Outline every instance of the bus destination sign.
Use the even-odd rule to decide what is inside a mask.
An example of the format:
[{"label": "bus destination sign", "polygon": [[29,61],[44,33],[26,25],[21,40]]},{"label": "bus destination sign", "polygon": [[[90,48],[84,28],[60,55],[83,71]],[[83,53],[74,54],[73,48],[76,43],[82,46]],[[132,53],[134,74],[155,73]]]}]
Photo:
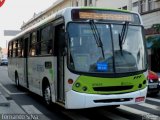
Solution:
[{"label": "bus destination sign", "polygon": [[97,20],[109,21],[112,22],[110,21],[120,22],[127,21],[133,24],[140,24],[140,20],[138,15],[134,13],[120,11],[110,10],[94,10],[90,9],[92,10],[79,9],[76,9],[72,10],[72,20],[77,21],[84,20],[88,20],[92,19]]},{"label": "bus destination sign", "polygon": [[79,18],[84,19],[94,19],[99,20],[97,19],[105,20],[109,20],[124,21],[132,21],[132,17],[131,14],[119,14],[105,13],[100,14],[98,13],[84,12],[79,12]]}]

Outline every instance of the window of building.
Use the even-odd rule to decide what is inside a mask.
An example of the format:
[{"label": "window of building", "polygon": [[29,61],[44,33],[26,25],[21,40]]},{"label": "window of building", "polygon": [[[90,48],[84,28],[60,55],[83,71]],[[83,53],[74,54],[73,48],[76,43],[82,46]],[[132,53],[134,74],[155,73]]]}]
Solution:
[{"label": "window of building", "polygon": [[87,6],[87,0],[84,0],[84,6]]},{"label": "window of building", "polygon": [[94,5],[92,4],[92,0],[89,0],[89,6],[90,6]]},{"label": "window of building", "polygon": [[127,10],[127,6],[125,6],[121,8],[124,10]]},{"label": "window of building", "polygon": [[138,5],[138,0],[136,3],[135,1],[132,5],[133,7],[137,7]]},{"label": "window of building", "polygon": [[140,13],[147,11],[146,10],[146,0],[141,0],[140,3]]},{"label": "window of building", "polygon": [[148,0],[148,9],[149,11],[154,9],[154,1],[152,0]]},{"label": "window of building", "polygon": [[76,1],[76,6],[78,6],[78,1]]}]

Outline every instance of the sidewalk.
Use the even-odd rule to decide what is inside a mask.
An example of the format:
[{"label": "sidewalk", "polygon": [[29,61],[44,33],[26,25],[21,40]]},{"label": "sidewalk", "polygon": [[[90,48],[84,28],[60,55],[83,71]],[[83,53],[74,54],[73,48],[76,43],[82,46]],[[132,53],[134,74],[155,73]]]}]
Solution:
[{"label": "sidewalk", "polygon": [[46,116],[34,107],[34,105],[27,105],[29,104],[24,105],[20,105],[13,100],[12,97],[12,93],[14,93],[19,92],[15,90],[17,89],[11,89],[11,91],[10,91],[4,86],[10,85],[15,83],[9,79],[7,71],[8,68],[6,67],[1,67],[0,65],[0,120],[50,120]]},{"label": "sidewalk", "polygon": [[25,114],[25,112],[14,102],[9,94],[7,94],[7,93],[3,88],[1,84],[0,85],[0,112],[1,116],[3,114]]}]

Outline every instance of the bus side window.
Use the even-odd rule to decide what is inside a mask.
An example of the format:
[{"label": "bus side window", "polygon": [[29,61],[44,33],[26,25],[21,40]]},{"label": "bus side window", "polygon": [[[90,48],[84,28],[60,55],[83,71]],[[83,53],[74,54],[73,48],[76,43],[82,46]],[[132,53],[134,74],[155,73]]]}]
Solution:
[{"label": "bus side window", "polygon": [[53,41],[52,43],[53,39],[51,38],[53,38],[52,35],[52,26],[50,23],[48,26],[44,27],[41,31],[41,36],[40,34],[41,38],[41,55],[47,55],[52,54],[52,48],[53,44],[52,46]]},{"label": "bus side window", "polygon": [[12,55],[12,50],[13,52],[12,46],[12,42],[9,42],[8,51],[8,57],[10,57],[11,59]]},{"label": "bus side window", "polygon": [[22,57],[22,39],[18,39],[18,57]]},{"label": "bus side window", "polygon": [[30,43],[29,48],[29,55],[31,56],[35,56],[36,55],[36,51],[37,37],[37,32],[33,32],[31,35]]},{"label": "bus side window", "polygon": [[24,48],[25,44],[24,46],[25,41],[24,43],[24,38],[20,39],[22,40],[22,49],[21,54],[23,58],[24,56]]},{"label": "bus side window", "polygon": [[13,57],[16,57],[17,55],[17,40],[13,41]]}]

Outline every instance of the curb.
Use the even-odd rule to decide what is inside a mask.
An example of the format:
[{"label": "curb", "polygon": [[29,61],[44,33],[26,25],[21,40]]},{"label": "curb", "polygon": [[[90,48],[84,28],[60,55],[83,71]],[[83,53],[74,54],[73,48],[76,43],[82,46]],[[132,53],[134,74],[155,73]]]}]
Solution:
[{"label": "curb", "polygon": [[1,106],[6,107],[4,106],[9,107],[10,106],[10,102],[8,100],[12,99],[11,98],[11,96],[5,91],[1,85],[0,86],[0,108]]},{"label": "curb", "polygon": [[0,106],[10,106],[10,102],[0,93]]}]

